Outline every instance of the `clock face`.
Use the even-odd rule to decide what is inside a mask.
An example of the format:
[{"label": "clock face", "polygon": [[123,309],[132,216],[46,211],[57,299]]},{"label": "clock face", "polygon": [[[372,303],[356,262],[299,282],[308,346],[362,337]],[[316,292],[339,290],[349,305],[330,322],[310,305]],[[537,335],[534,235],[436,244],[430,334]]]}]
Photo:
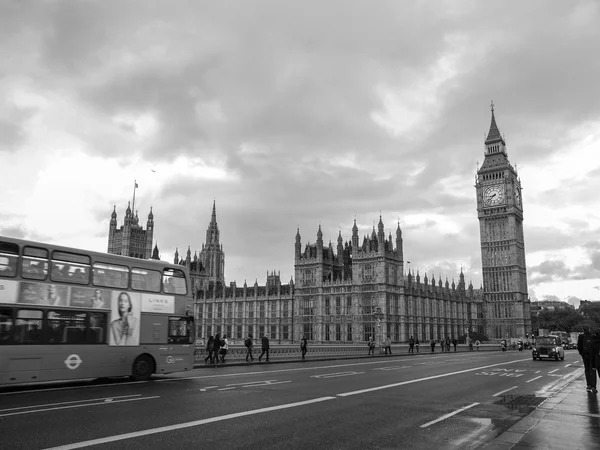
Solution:
[{"label": "clock face", "polygon": [[516,186],[515,189],[515,201],[517,206],[520,207],[521,207],[521,201],[520,188]]},{"label": "clock face", "polygon": [[497,185],[493,185],[486,188],[483,195],[484,205],[487,206],[495,206],[499,205],[504,204],[505,198],[504,185],[499,184]]}]

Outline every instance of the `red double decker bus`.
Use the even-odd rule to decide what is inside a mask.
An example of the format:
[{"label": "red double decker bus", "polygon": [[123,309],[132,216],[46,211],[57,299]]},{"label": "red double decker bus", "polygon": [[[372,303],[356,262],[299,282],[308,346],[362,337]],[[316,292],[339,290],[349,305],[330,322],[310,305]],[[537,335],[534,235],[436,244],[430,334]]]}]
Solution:
[{"label": "red double decker bus", "polygon": [[194,325],[189,275],[184,267],[154,260],[145,260],[11,238],[0,236],[0,385],[49,381],[128,376],[136,380],[147,380],[155,373],[168,373],[193,369],[194,360]]}]

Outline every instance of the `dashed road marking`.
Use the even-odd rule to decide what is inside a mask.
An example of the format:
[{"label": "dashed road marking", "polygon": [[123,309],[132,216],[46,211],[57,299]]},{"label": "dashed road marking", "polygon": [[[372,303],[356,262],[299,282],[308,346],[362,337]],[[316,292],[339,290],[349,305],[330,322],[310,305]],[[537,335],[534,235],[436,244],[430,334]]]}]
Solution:
[{"label": "dashed road marking", "polygon": [[420,425],[421,428],[425,428],[433,424],[437,423],[455,415],[460,413],[461,412],[471,408],[479,404],[480,403],[473,403],[465,407],[459,409],[451,413],[442,416],[437,419],[434,420],[426,423],[422,425]]},{"label": "dashed road marking", "polygon": [[519,386],[513,386],[513,387],[506,389],[495,394],[492,395],[495,397],[496,397],[512,390],[517,388]]},{"label": "dashed road marking", "polygon": [[525,382],[529,383],[537,379],[542,378],[541,376],[536,376],[538,377],[535,377]]}]

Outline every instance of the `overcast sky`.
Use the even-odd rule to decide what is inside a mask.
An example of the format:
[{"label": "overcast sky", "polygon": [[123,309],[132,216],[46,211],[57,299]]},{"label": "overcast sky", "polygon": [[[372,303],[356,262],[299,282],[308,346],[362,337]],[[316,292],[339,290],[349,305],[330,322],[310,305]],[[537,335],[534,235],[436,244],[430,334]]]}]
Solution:
[{"label": "overcast sky", "polygon": [[339,236],[349,240],[355,217],[362,238],[382,216],[387,236],[399,223],[403,231],[405,260],[422,275],[456,278],[461,268],[477,288],[481,282],[481,255],[474,183],[477,164],[483,162],[484,138],[490,123],[490,100],[494,100],[498,128],[506,137],[510,162],[517,167],[523,187],[525,246],[531,299],[556,298],[600,299],[600,3],[595,1],[422,1],[140,1],[0,1],[0,166],[2,173],[0,234],[102,251],[107,250],[109,219],[115,204],[120,225],[137,179],[136,206],[144,225],[152,205],[155,217],[155,236],[163,259],[172,261],[174,251],[201,250],[214,199],[225,257],[225,282],[265,284],[267,271],[280,271],[284,283],[293,278],[295,233],[299,227],[303,246],[314,242],[320,224],[326,244]]}]

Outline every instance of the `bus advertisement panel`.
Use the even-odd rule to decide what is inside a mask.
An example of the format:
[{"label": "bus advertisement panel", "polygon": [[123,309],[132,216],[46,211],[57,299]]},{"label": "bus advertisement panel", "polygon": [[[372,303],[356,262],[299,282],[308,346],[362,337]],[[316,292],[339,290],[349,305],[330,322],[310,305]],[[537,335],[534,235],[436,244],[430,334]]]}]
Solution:
[{"label": "bus advertisement panel", "polygon": [[148,380],[153,373],[168,373],[193,369],[194,360],[194,324],[192,314],[192,298],[189,286],[189,275],[184,267],[153,260],[143,260],[0,237],[0,385],[46,381],[122,376],[130,375],[137,380]]}]

